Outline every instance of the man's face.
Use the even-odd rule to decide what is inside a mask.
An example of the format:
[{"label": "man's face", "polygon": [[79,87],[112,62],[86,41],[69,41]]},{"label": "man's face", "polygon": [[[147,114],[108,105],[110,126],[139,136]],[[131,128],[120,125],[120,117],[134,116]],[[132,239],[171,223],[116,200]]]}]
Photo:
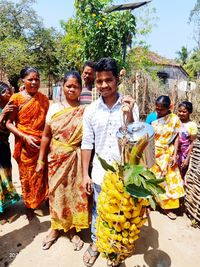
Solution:
[{"label": "man's face", "polygon": [[111,97],[117,94],[118,78],[113,75],[112,71],[103,71],[99,72],[96,72],[96,87],[98,91],[102,96],[102,97],[107,98]]},{"label": "man's face", "polygon": [[86,66],[83,71],[82,75],[82,79],[83,79],[85,85],[88,85],[89,83],[89,85],[94,83],[95,72],[94,72],[93,68],[92,68],[88,66]]}]

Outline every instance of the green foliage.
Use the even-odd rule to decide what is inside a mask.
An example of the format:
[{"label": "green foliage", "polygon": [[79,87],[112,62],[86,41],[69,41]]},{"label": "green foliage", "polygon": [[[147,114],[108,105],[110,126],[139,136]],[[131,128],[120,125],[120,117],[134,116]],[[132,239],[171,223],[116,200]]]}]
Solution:
[{"label": "green foliage", "polygon": [[153,209],[155,207],[153,198],[157,200],[160,200],[159,194],[161,194],[165,193],[165,190],[158,184],[163,183],[164,179],[156,179],[155,175],[149,170],[144,167],[145,166],[137,165],[132,165],[128,164],[125,166],[124,175],[124,180],[126,191],[136,198],[147,198],[152,199],[150,203]]},{"label": "green foliage", "polygon": [[198,49],[196,49],[191,55],[186,65],[184,66],[186,70],[189,74],[191,78],[198,78],[199,80],[200,76],[200,50]]},{"label": "green foliage", "polygon": [[128,52],[127,59],[128,71],[129,73],[134,72],[140,71],[144,73],[150,73],[152,78],[155,79],[156,79],[157,75],[157,70],[154,71],[152,67],[156,66],[155,65],[155,64],[152,60],[149,55],[150,53],[150,49],[149,51],[148,47],[136,47],[132,49]]},{"label": "green foliage", "polygon": [[176,59],[180,64],[185,65],[188,61],[190,52],[188,51],[187,47],[183,46],[182,46],[180,51],[177,51],[176,53],[178,56],[178,58]]},{"label": "green foliage", "polygon": [[123,52],[127,45],[131,43],[132,37],[135,32],[135,17],[129,11],[119,12],[106,13],[105,11],[108,3],[110,3],[113,1],[102,1],[97,0],[93,1],[75,1],[76,13],[76,18],[78,22],[78,30],[81,34],[83,39],[83,60],[92,59],[96,61],[103,57],[107,57],[109,56],[117,60],[117,61],[121,66],[123,63]]},{"label": "green foliage", "polygon": [[100,162],[102,167],[107,171],[109,170],[113,172],[116,172],[115,168],[111,165],[106,162],[106,160],[102,159],[97,153],[97,156]]}]

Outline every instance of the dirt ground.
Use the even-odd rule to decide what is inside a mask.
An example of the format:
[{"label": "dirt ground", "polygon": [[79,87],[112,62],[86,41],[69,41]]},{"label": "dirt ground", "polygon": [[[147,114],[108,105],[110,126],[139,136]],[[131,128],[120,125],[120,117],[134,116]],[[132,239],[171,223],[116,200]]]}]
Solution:
[{"label": "dirt ground", "polygon": [[[14,222],[0,225],[0,266],[27,267],[81,267],[85,266],[82,261],[83,254],[87,247],[90,241],[90,234],[88,230],[81,233],[82,237],[85,242],[83,249],[77,252],[73,250],[72,245],[66,235],[62,235],[52,247],[48,251],[43,251],[41,247],[42,242],[50,225],[50,219],[47,207],[44,205],[45,217],[35,217],[30,223],[24,216],[25,209],[22,200],[13,206],[7,209],[5,216],[8,217],[15,214],[16,216]],[[190,222],[186,215],[179,217],[174,221],[156,211],[152,211],[148,222],[144,225],[140,234],[140,238],[136,242],[135,253],[120,266],[123,267],[200,267],[199,259],[200,245],[200,229],[196,229],[190,226]],[[13,161],[13,180],[18,192],[21,191],[18,175],[17,164]],[[106,267],[106,261],[100,256],[93,266],[96,267]],[[13,138],[11,138],[11,143],[13,147]]]}]

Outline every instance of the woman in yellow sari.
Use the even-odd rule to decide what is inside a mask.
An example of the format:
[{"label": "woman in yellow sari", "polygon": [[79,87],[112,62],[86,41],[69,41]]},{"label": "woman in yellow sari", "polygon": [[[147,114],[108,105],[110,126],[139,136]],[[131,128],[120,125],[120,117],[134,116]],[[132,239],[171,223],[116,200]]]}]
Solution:
[{"label": "woman in yellow sari", "polygon": [[48,187],[47,172],[42,175],[35,173],[35,170],[38,158],[41,139],[45,123],[45,118],[48,110],[49,104],[48,98],[40,92],[38,92],[40,84],[40,78],[38,70],[32,67],[26,67],[20,71],[20,77],[23,83],[25,89],[20,92],[13,95],[10,99],[10,103],[14,104],[17,108],[17,112],[13,112],[9,117],[6,124],[7,128],[15,135],[15,142],[14,157],[18,163],[20,179],[22,187],[22,194],[24,202],[27,208],[27,215],[30,220],[33,216],[33,212],[39,215],[42,215],[40,210],[37,210],[41,204],[48,196]]},{"label": "woman in yellow sari", "polygon": [[49,198],[51,221],[51,227],[43,243],[42,247],[44,250],[49,249],[51,245],[55,242],[59,235],[59,230],[63,230],[65,232],[70,232],[74,250],[79,250],[83,247],[83,242],[77,234],[80,230],[89,227],[89,223],[88,200],[82,184],[81,154],[80,147],[82,136],[82,117],[85,107],[79,105],[79,98],[81,93],[82,85],[81,78],[78,72],[73,71],[66,74],[64,78],[63,90],[65,95],[66,101],[62,103],[56,103],[51,106],[47,115],[45,128],[42,139],[38,163],[36,171],[41,172],[45,165],[45,159],[48,152],[49,188]]},{"label": "woman in yellow sari", "polygon": [[155,174],[157,178],[164,178],[163,186],[167,192],[160,196],[162,201],[161,207],[170,219],[176,219],[176,214],[171,211],[175,209],[179,208],[179,199],[184,196],[184,192],[183,183],[177,163],[178,139],[178,135],[180,128],[180,121],[177,115],[171,113],[170,108],[171,102],[168,96],[163,95],[158,97],[156,101],[156,118],[151,123],[154,129],[155,133],[155,152],[156,160],[155,164],[151,169]]}]

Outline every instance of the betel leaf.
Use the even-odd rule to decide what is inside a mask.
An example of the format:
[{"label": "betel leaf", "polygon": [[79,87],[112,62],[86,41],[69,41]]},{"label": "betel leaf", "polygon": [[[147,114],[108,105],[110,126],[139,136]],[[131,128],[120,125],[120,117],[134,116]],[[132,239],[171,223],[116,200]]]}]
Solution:
[{"label": "betel leaf", "polygon": [[107,160],[102,159],[97,153],[97,156],[103,168],[107,171],[109,170],[113,172],[116,172],[115,168],[111,165],[110,165],[105,161]]},{"label": "betel leaf", "polygon": [[134,185],[136,184],[130,184],[125,187],[127,192],[133,196],[133,197],[140,198],[146,198],[152,195],[151,194],[148,190],[147,190],[144,188],[140,186],[141,187]]}]

